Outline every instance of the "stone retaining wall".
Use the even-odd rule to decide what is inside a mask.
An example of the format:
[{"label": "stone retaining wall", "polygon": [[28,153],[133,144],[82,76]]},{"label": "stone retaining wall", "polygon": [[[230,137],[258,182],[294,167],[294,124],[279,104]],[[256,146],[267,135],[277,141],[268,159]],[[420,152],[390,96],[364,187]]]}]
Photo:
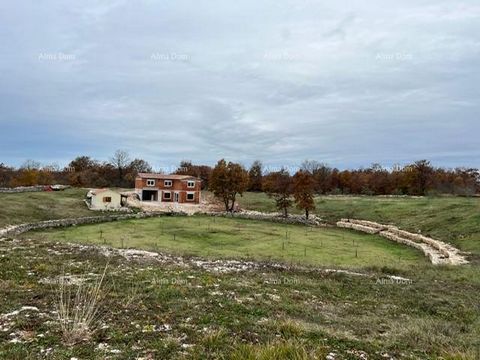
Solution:
[{"label": "stone retaining wall", "polygon": [[[46,187],[52,186],[54,185],[36,185],[34,186],[26,186],[10,188],[0,188],[0,193],[14,193],[33,192],[39,192],[44,191]],[[63,190],[68,188],[71,186],[67,185],[55,185],[56,186],[60,186],[59,190]]]},{"label": "stone retaining wall", "polygon": [[32,192],[37,192],[44,191],[44,186],[29,186],[27,187],[5,188],[0,188],[0,193],[13,193]]},{"label": "stone retaining wall", "polygon": [[370,221],[363,220],[349,219],[341,219],[340,222],[343,223],[355,225],[359,225],[364,227],[368,227],[378,229],[376,230],[381,231],[387,228],[388,226],[380,224]]},{"label": "stone retaining wall", "polygon": [[429,259],[433,264],[437,264],[436,258],[434,257],[432,252],[423,244],[404,238],[394,234],[394,233],[387,231],[382,231],[379,235],[395,242],[403,244],[417,249],[423,252],[425,256],[429,258]]},{"label": "stone retaining wall", "polygon": [[264,220],[281,223],[290,224],[298,224],[314,226],[318,226],[323,225],[320,218],[313,215],[307,220],[304,216],[298,215],[289,215],[285,219],[285,217],[278,213],[265,213],[254,211],[243,211],[234,213],[226,212],[214,212],[204,213],[205,215],[214,216],[219,216],[231,218],[235,218],[255,220]]},{"label": "stone retaining wall", "polygon": [[[91,224],[132,219],[139,219],[171,215],[178,216],[186,216],[187,214],[180,212],[171,213],[161,212],[143,212],[142,213],[115,215],[97,216],[51,220],[40,222],[15,225],[9,226],[0,230],[0,238],[14,236],[33,230]],[[204,213],[205,215],[258,220],[266,220],[290,224],[303,224],[315,226],[321,225],[319,219],[315,217],[307,220],[303,216],[293,215],[285,218],[277,214],[269,214],[257,212],[243,212],[239,213]]]},{"label": "stone retaining wall", "polygon": [[13,225],[2,229],[0,229],[0,237],[5,237],[14,236],[33,230],[80,225],[101,223],[115,221],[133,219],[140,219],[164,215],[166,214],[144,213],[139,213],[135,214],[113,215],[89,217],[73,218],[55,220],[51,220],[34,223],[29,223],[17,225]]},{"label": "stone retaining wall", "polygon": [[391,225],[385,225],[369,221],[350,219],[342,219],[337,224],[338,227],[352,229],[371,234],[377,234],[390,240],[410,246],[419,249],[430,259],[433,264],[449,264],[458,265],[468,263],[468,261],[460,250],[449,244],[423,235],[402,230],[395,226]]}]

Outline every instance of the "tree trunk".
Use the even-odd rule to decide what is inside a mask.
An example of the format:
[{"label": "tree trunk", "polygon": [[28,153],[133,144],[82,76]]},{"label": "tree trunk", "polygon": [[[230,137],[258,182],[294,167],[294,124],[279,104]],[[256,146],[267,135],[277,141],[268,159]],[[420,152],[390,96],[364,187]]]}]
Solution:
[{"label": "tree trunk", "polygon": [[305,211],[306,218],[308,221],[309,215],[309,211],[307,208]]},{"label": "tree trunk", "polygon": [[288,211],[287,207],[284,207],[283,212],[284,210],[284,217],[287,218],[288,216]]},{"label": "tree trunk", "polygon": [[231,200],[232,202],[230,210],[232,212],[234,211],[234,207],[236,198],[235,195],[234,195]]}]

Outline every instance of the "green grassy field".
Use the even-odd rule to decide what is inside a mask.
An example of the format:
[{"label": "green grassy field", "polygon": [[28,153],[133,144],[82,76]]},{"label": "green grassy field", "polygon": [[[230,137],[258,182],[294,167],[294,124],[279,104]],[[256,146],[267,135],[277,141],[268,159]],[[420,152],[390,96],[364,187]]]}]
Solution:
[{"label": "green grassy field", "polygon": [[[436,197],[415,198],[411,197],[399,198],[332,196],[316,197],[316,214],[326,220],[332,223],[343,217],[350,217],[394,224],[412,232],[421,231],[438,239],[451,242],[463,250],[480,254],[480,198]],[[69,189],[62,192],[51,192],[8,194],[0,194],[0,227],[10,224],[14,224],[70,217],[91,216],[96,214],[87,209],[83,201],[87,189]],[[242,208],[269,212],[275,211],[274,201],[262,193],[247,193],[237,199]],[[292,207],[291,211],[295,213],[300,211]]]},{"label": "green grassy field", "polygon": [[118,247],[127,247],[151,250],[159,250],[182,255],[194,255],[213,258],[236,258],[280,261],[290,263],[326,266],[334,265],[341,266],[406,266],[427,261],[421,252],[386,240],[378,236],[331,228],[315,228],[298,225],[287,225],[263,221],[202,216],[184,217],[166,217],[137,220],[132,220],[96,225],[88,225],[28,233],[23,237],[29,237],[72,242],[102,244]]},{"label": "green grassy field", "polygon": [[[419,359],[480,360],[480,281],[479,254],[480,224],[478,199],[454,198],[318,197],[316,213],[330,222],[349,217],[392,223],[409,230],[422,232],[453,243],[462,249],[472,251],[471,264],[463,266],[432,266],[419,252],[378,237],[334,229],[311,229],[307,227],[237,219],[203,217],[165,217],[82,226],[24,234],[20,240],[0,240],[0,359],[71,359],[136,359],[325,359],[329,353],[335,353],[335,359],[361,359],[364,353],[371,359]],[[118,255],[108,258],[91,249],[72,248],[67,242],[75,242],[150,249],[211,258],[251,258],[345,268],[353,267],[369,276],[364,277],[311,271],[265,269],[254,271],[222,273],[185,265],[183,260],[173,263],[126,259]],[[66,274],[88,283],[101,273],[107,261],[109,268],[91,337],[72,346],[64,341],[55,310],[58,288],[54,280]],[[0,200],[7,199],[9,204],[0,208],[1,224],[36,221],[54,218],[93,215],[82,204],[84,190],[71,190],[63,193],[0,194]],[[273,201],[262,194],[246,194],[240,201],[244,207],[257,210],[273,211]],[[398,275],[412,280],[408,283],[383,281],[386,275]],[[35,306],[38,310],[18,311],[24,306]]]},{"label": "green grassy field", "polygon": [[[7,330],[0,331],[0,359],[69,359],[73,357],[80,359],[256,359],[270,360],[287,359],[324,359],[332,351],[337,359],[360,359],[366,353],[369,359],[417,359],[478,360],[480,331],[479,300],[480,287],[478,271],[470,267],[452,268],[436,268],[430,265],[413,266],[401,273],[414,281],[408,284],[400,283],[378,282],[384,276],[381,271],[372,269],[373,277],[359,277],[340,274],[313,273],[291,270],[283,271],[268,269],[235,273],[215,273],[196,268],[150,262],[128,261],[118,255],[110,259],[107,277],[103,286],[92,338],[71,346],[63,341],[55,310],[59,287],[50,283],[66,273],[77,279],[93,279],[101,273],[108,259],[92,250],[76,251],[63,242],[57,244],[36,239],[18,242],[0,241],[0,297],[0,327]],[[34,306],[37,310],[8,315],[24,306]]]},{"label": "green grassy field", "polygon": [[87,191],[86,189],[71,188],[64,191],[54,192],[37,192],[15,193],[8,194],[4,193],[0,193],[0,228],[8,225],[56,219],[89,216],[94,216],[95,212],[88,210],[83,200]]},{"label": "green grassy field", "polygon": [[[435,238],[450,242],[463,250],[475,252],[476,256],[480,255],[480,198],[444,197],[399,197],[395,198],[379,197],[337,196],[322,196],[315,199],[316,209],[314,213],[329,222],[333,223],[344,217],[354,218],[394,224],[406,230],[415,232],[420,231]],[[270,212],[275,211],[273,200],[262,193],[247,193],[238,199],[242,208]],[[298,213],[298,209],[292,208],[293,212]]]}]

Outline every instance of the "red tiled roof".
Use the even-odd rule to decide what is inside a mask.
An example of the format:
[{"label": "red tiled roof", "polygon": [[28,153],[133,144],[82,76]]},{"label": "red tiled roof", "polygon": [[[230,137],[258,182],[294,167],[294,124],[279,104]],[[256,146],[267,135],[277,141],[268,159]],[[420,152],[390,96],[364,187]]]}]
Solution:
[{"label": "red tiled roof", "polygon": [[169,175],[165,174],[149,173],[138,173],[137,177],[147,179],[155,179],[176,180],[184,180],[195,179],[197,181],[201,179],[194,177],[196,176],[184,175],[179,175],[173,174]]}]

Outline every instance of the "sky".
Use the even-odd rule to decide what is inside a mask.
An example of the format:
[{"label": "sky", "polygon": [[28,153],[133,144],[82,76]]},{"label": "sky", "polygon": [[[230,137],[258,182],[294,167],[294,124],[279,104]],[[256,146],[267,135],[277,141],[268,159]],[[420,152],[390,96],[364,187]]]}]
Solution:
[{"label": "sky", "polygon": [[106,161],[117,149],[127,150],[131,156],[145,159],[156,168],[174,166],[184,159],[211,165],[222,157],[248,166],[255,158],[270,166],[294,166],[306,159],[313,159],[341,168],[366,167],[373,163],[391,166],[428,158],[437,166],[452,167],[461,166],[480,167],[480,1],[408,0],[330,1],[308,0],[179,0],[42,1],[1,0],[0,7],[0,162],[19,167],[27,159],[64,165],[79,154]]}]

